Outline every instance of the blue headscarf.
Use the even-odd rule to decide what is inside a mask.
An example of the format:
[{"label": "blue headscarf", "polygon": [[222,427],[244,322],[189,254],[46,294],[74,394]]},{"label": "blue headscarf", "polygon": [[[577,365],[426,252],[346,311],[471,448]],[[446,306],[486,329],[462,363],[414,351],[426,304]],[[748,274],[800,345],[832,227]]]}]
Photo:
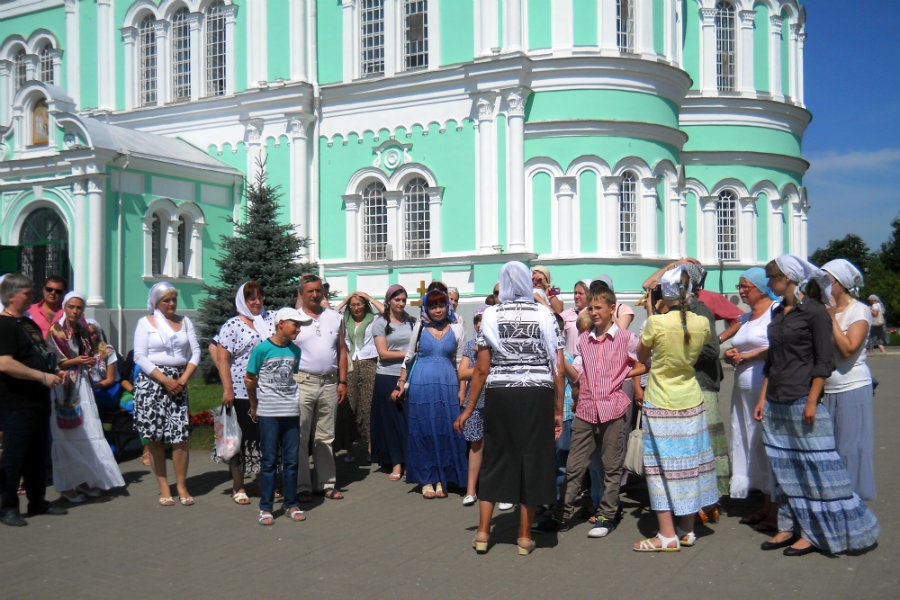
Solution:
[{"label": "blue headscarf", "polygon": [[761,267],[752,267],[741,273],[740,278],[745,279],[753,285],[760,291],[768,296],[771,300],[776,301],[780,298],[774,294],[768,286],[768,277],[766,276],[765,269]]}]

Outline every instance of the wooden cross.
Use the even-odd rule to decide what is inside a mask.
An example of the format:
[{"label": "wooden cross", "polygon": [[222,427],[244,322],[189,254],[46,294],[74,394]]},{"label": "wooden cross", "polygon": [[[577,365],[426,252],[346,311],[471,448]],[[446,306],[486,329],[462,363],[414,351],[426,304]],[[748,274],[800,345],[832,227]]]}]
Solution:
[{"label": "wooden cross", "polygon": [[418,300],[410,301],[409,305],[416,306],[421,306],[422,299],[427,289],[424,280],[420,280],[420,284],[416,291],[418,292],[420,296]]}]

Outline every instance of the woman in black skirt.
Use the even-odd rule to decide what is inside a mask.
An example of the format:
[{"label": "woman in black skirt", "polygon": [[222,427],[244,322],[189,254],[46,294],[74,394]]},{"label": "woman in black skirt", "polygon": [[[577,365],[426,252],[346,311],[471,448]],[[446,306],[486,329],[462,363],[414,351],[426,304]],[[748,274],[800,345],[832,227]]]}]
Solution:
[{"label": "woman in black skirt", "polygon": [[550,310],[534,301],[530,270],[522,262],[508,262],[502,268],[500,274],[499,304],[488,308],[483,315],[481,332],[476,342],[478,351],[467,405],[453,426],[460,433],[466,421],[472,414],[482,387],[486,389],[484,409],[484,454],[479,480],[480,520],[473,546],[478,553],[487,552],[492,514],[496,502],[520,503],[520,520],[517,543],[519,555],[530,555],[535,545],[530,529],[538,504],[551,504],[556,498],[555,478],[556,474],[554,441],[562,427],[563,387],[560,368],[563,364],[561,339],[554,315]]}]

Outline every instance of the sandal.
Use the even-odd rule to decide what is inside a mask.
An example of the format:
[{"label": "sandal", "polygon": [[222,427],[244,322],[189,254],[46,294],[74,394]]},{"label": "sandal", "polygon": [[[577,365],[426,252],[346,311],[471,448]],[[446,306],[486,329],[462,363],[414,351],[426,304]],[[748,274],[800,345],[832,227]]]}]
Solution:
[{"label": "sandal", "polygon": [[269,526],[273,525],[274,521],[274,517],[273,517],[272,513],[265,511],[259,511],[258,520],[259,524],[265,526]]},{"label": "sandal", "polygon": [[189,496],[185,496],[187,497],[179,497],[179,499],[180,503],[184,506],[191,506],[195,504],[193,497]]},{"label": "sandal", "polygon": [[242,491],[236,491],[232,493],[232,498],[235,503],[241,505],[247,505],[251,503],[249,496],[247,495],[245,491],[241,490]]},{"label": "sandal", "polygon": [[324,489],[323,494],[326,499],[335,500],[340,500],[344,498],[343,494],[335,488],[329,488],[325,490]]},{"label": "sandal", "polygon": [[445,498],[447,497],[447,493],[443,490],[442,484],[440,482],[436,484],[435,489],[435,496],[438,498]]},{"label": "sandal", "polygon": [[720,519],[718,505],[713,505],[713,508],[707,514],[702,508],[698,511],[697,516],[701,522],[705,524],[709,522],[714,523],[718,523]]},{"label": "sandal", "polygon": [[160,506],[173,506],[175,505],[175,501],[173,497],[169,496],[167,497],[159,497],[158,502]]},{"label": "sandal", "polygon": [[288,510],[288,515],[293,522],[300,522],[306,520],[305,512],[298,507],[293,507]]},{"label": "sandal", "polygon": [[693,531],[687,532],[682,530],[678,527],[676,527],[676,533],[679,539],[680,546],[685,547],[692,547],[696,542],[697,537]]},{"label": "sandal", "polygon": [[[676,552],[680,550],[680,543],[678,537],[665,537],[658,533],[655,537],[642,540],[632,548],[638,552]],[[659,539],[660,545],[658,546],[653,542]],[[674,547],[669,546],[674,543]]]},{"label": "sandal", "polygon": [[436,497],[434,487],[430,484],[422,486],[422,494],[425,499],[433,499]]},{"label": "sandal", "polygon": [[477,553],[482,554],[487,553],[490,536],[489,534],[485,534],[481,532],[477,532],[475,537],[472,543],[473,548]]},{"label": "sandal", "polygon": [[536,544],[533,538],[517,538],[517,545],[518,555],[526,556],[530,554],[535,548]]},{"label": "sandal", "polygon": [[391,481],[398,481],[401,479],[402,475],[401,473],[395,473],[393,472],[389,474],[388,479]]}]

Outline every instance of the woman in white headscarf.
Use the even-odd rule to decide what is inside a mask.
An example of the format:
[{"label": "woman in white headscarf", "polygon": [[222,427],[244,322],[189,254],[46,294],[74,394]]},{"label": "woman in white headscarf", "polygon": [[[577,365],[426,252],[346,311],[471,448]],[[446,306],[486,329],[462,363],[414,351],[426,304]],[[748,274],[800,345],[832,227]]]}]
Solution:
[{"label": "woman in white headscarf", "polygon": [[189,506],[195,504],[186,487],[188,460],[189,409],[187,383],[199,364],[200,349],[194,327],[189,318],[177,315],[177,291],[169,282],[159,282],[151,288],[148,297],[148,314],[138,321],[134,336],[134,359],[140,370],[134,382],[134,417],[137,430],[148,442],[153,470],[159,486],[159,505],[170,506],[175,504],[167,478],[165,460],[165,444],[171,444],[177,491],[182,505]]},{"label": "woman in white headscarf", "polygon": [[229,462],[232,479],[232,498],[235,503],[241,505],[251,504],[244,486],[245,475],[260,474],[261,454],[259,442],[259,426],[250,418],[250,405],[244,379],[250,354],[255,347],[275,333],[271,314],[263,308],[264,294],[261,285],[255,281],[247,281],[239,287],[235,296],[235,304],[238,315],[225,322],[217,334],[218,348],[216,362],[223,388],[222,402],[225,407],[235,411],[242,435],[240,451]]},{"label": "woman in white headscarf", "polygon": [[555,440],[562,428],[563,391],[562,372],[562,340],[553,314],[545,305],[535,303],[530,270],[521,262],[508,262],[500,270],[499,304],[486,309],[476,346],[478,350],[467,405],[453,425],[459,433],[473,412],[482,388],[486,388],[484,407],[484,443],[483,460],[479,477],[480,519],[473,546],[478,553],[487,552],[494,504],[500,502],[521,504],[517,543],[519,555],[529,555],[535,546],[530,529],[538,504],[550,504],[556,500]]},{"label": "woman in white headscarf", "polygon": [[73,291],[63,298],[63,315],[50,327],[46,340],[48,349],[57,355],[57,365],[63,378],[63,385],[52,389],[51,396],[54,410],[51,415],[53,480],[56,488],[66,500],[72,503],[84,502],[84,496],[99,497],[103,491],[125,484],[109,445],[106,441],[95,400],[89,370],[97,361],[97,350],[91,342],[91,335],[83,316],[86,302],[85,296]]},{"label": "woman in white headscarf", "polygon": [[844,259],[835,259],[821,267],[831,278],[831,304],[828,308],[832,321],[835,353],[834,357],[835,369],[824,383],[824,404],[831,416],[838,453],[844,461],[854,490],[865,501],[875,499],[875,483],[873,461],[873,448],[874,438],[872,377],[866,362],[866,342],[872,317],[869,307],[855,298],[863,281],[862,274],[852,263]]},{"label": "woman in white headscarf", "polygon": [[754,416],[762,421],[764,444],[775,478],[774,501],[778,508],[778,533],[760,546],[764,550],[784,549],[785,556],[799,556],[820,550],[832,553],[864,550],[874,545],[880,533],[879,522],[853,490],[848,473],[835,447],[833,424],[827,408],[819,402],[825,382],[834,368],[833,329],[831,316],[821,302],[822,292],[831,282],[826,273],[799,257],[788,253],[765,265],[769,286],[774,294],[782,296],[782,304],[775,309],[768,329],[769,347],[764,372],[766,376]]}]

